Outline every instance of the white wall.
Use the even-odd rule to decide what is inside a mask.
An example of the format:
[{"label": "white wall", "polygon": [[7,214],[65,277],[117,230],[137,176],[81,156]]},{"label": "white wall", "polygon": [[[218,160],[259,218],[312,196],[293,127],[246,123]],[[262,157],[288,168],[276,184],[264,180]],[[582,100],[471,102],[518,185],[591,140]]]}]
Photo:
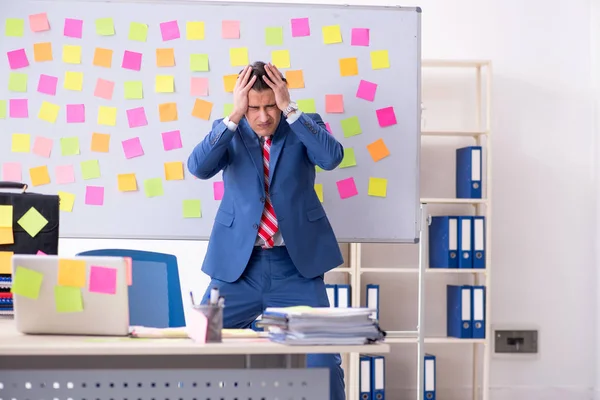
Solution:
[{"label": "white wall", "polygon": [[[596,333],[595,324],[600,308],[596,306],[595,223],[595,190],[591,55],[590,0],[571,0],[565,3],[554,0],[424,0],[400,3],[423,7],[423,58],[490,59],[494,64],[493,110],[493,247],[492,324],[532,324],[540,328],[541,354],[534,360],[493,359],[491,380],[493,400],[556,399],[565,400],[590,398],[595,382],[600,383],[600,374],[596,374]],[[184,294],[193,289],[200,296],[208,280],[199,271],[206,244],[190,242],[164,242],[61,240],[61,253],[68,255],[87,248],[114,247],[157,249],[175,254],[180,258]],[[438,354],[440,395],[445,399],[458,399],[469,394],[470,346],[430,346],[426,349]],[[388,329],[410,329],[414,327],[416,279],[403,274],[392,283],[387,275],[366,278],[386,282],[383,316]],[[450,176],[439,175],[436,171],[451,171],[453,142],[438,146],[429,141],[424,150],[423,196],[451,196]],[[414,389],[414,347],[395,345],[388,366],[388,397],[394,399],[406,398]],[[363,265],[380,267],[415,263],[415,249],[371,245],[364,248]],[[444,280],[428,278],[428,333],[443,334]],[[469,114],[459,106],[459,97],[447,107],[452,113],[428,116],[428,123],[441,127],[467,128]],[[442,98],[435,84],[444,85],[444,95],[462,96],[466,94],[437,76],[423,82],[429,96]],[[347,0],[337,3],[357,3]]]}]

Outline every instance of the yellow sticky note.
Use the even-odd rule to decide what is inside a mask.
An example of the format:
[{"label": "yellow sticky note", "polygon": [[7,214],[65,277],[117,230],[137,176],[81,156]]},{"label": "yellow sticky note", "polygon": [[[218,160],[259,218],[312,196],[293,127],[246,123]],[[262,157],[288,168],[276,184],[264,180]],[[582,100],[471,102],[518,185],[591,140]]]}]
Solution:
[{"label": "yellow sticky note", "polygon": [[57,119],[60,110],[60,106],[49,102],[43,101],[40,110],[38,114],[38,118],[47,121],[51,123],[55,123]]},{"label": "yellow sticky note", "polygon": [[0,245],[14,244],[14,237],[13,228],[9,228],[3,227],[5,228],[0,228]]},{"label": "yellow sticky note", "polygon": [[190,54],[190,70],[193,72],[205,72],[209,71],[209,63],[208,54]]},{"label": "yellow sticky note", "polygon": [[50,183],[50,177],[47,166],[40,166],[34,167],[29,169],[31,182],[32,186],[38,186],[48,184]]},{"label": "yellow sticky note", "polygon": [[110,134],[97,133],[93,133],[91,141],[91,151],[96,152],[100,152],[105,153],[109,152],[110,138]]},{"label": "yellow sticky note", "polygon": [[75,199],[75,194],[61,191],[58,191],[59,201],[59,209],[60,211],[71,212],[73,211]]},{"label": "yellow sticky note", "polygon": [[5,251],[0,251],[0,274],[12,274],[12,257],[14,253]]},{"label": "yellow sticky note", "polygon": [[86,262],[82,260],[68,259],[64,259],[60,258],[58,261],[58,285],[64,286],[81,287],[85,287],[86,283]]},{"label": "yellow sticky note", "polygon": [[155,91],[158,93],[173,93],[174,91],[174,78],[173,76],[163,75],[158,75],[156,76],[155,85]]},{"label": "yellow sticky note", "polygon": [[369,180],[368,195],[378,197],[386,197],[387,189],[387,179],[382,178],[378,178],[371,177]]},{"label": "yellow sticky note", "polygon": [[137,191],[137,186],[136,175],[133,173],[129,173],[125,174],[119,174],[117,178],[118,178],[118,190],[121,191],[125,192],[132,191]]},{"label": "yellow sticky note", "polygon": [[54,286],[55,311],[59,313],[65,313],[82,312],[84,308],[83,307],[83,300],[81,292],[81,288],[77,287],[65,286]]},{"label": "yellow sticky note", "polygon": [[13,206],[11,205],[0,205],[0,228],[12,228],[13,226]]},{"label": "yellow sticky note", "polygon": [[14,294],[36,300],[38,299],[44,276],[41,272],[35,271],[18,265],[15,270],[11,292]]},{"label": "yellow sticky note", "polygon": [[342,58],[339,60],[340,74],[342,76],[351,76],[358,75],[358,65],[357,58]]},{"label": "yellow sticky note", "polygon": [[339,25],[332,25],[328,26],[323,26],[322,30],[323,36],[323,40],[325,44],[341,43],[342,41],[341,30]]},{"label": "yellow sticky note", "polygon": [[164,165],[165,178],[167,181],[172,180],[184,180],[183,162],[166,162]]},{"label": "yellow sticky note", "polygon": [[175,66],[175,62],[174,49],[172,48],[158,48],[156,51],[156,61],[157,67],[170,67]]},{"label": "yellow sticky note", "polygon": [[204,22],[200,21],[188,21],[186,24],[186,36],[187,40],[204,40],[205,36],[205,29]]},{"label": "yellow sticky note", "polygon": [[99,106],[97,123],[100,125],[116,126],[117,111],[117,107]]},{"label": "yellow sticky note", "polygon": [[303,75],[303,71],[301,70],[288,70],[285,72],[285,76],[288,84],[288,88],[291,89],[295,89],[304,88],[305,86]]},{"label": "yellow sticky note", "polygon": [[11,151],[21,153],[29,153],[31,144],[30,143],[30,134],[14,133],[12,135],[12,144]]},{"label": "yellow sticky note", "polygon": [[230,75],[225,75],[223,78],[224,85],[225,91],[230,93],[233,92],[237,79],[238,75],[237,74],[234,74]]},{"label": "yellow sticky note", "polygon": [[96,66],[108,68],[111,68],[112,62],[113,50],[109,49],[101,48],[96,48],[95,51],[93,61],[93,65]]},{"label": "yellow sticky note", "polygon": [[276,50],[271,52],[272,58],[272,63],[278,68],[290,68],[291,63],[290,60],[290,54],[288,50]]},{"label": "yellow sticky note", "polygon": [[78,91],[82,91],[83,87],[83,72],[66,71],[65,75],[64,88],[68,90]]},{"label": "yellow sticky note", "polygon": [[52,46],[51,42],[44,42],[42,43],[35,43],[33,47],[34,51],[34,60],[37,62],[53,61]]},{"label": "yellow sticky note", "polygon": [[314,189],[321,203],[323,202],[323,184],[315,184],[314,187]]},{"label": "yellow sticky note", "polygon": [[377,50],[375,51],[371,51],[370,55],[371,61],[372,69],[383,69],[391,67],[390,66],[388,50]]},{"label": "yellow sticky note", "polygon": [[81,46],[75,45],[63,45],[63,53],[62,57],[64,63],[75,64],[80,64],[81,62],[82,49]]},{"label": "yellow sticky note", "polygon": [[244,47],[239,48],[230,48],[230,60],[231,66],[245,66],[249,64],[248,48]]}]

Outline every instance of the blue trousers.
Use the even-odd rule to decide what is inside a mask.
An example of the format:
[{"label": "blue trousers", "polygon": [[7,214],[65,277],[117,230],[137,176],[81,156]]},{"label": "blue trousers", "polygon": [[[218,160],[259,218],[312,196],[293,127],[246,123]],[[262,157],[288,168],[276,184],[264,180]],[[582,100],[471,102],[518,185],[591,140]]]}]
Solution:
[{"label": "blue trousers", "polygon": [[[218,287],[221,295],[225,297],[224,319],[223,324],[225,328],[249,328],[254,320],[263,313],[266,307],[284,307],[300,305],[305,305],[315,307],[329,307],[323,276],[311,279],[305,278],[297,271],[284,245],[270,249],[263,249],[259,247],[255,247],[245,272],[237,281],[230,283],[218,280],[213,278],[202,299],[203,304],[208,302],[211,287]],[[330,400],[345,400],[345,394],[344,373],[341,367],[341,358],[339,354],[308,354],[307,359],[307,367],[326,368],[330,369]]]}]

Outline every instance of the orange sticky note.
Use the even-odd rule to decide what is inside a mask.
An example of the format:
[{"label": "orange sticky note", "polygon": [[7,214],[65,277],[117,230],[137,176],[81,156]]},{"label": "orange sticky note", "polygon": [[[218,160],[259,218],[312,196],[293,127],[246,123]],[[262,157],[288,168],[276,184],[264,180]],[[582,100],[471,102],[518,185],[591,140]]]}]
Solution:
[{"label": "orange sticky note", "polygon": [[14,253],[5,251],[0,251],[0,274],[12,274],[12,257]]},{"label": "orange sticky note", "polygon": [[340,72],[341,76],[351,76],[358,75],[358,67],[357,58],[342,58],[339,60]]},{"label": "orange sticky note", "polygon": [[301,70],[288,70],[285,72],[285,76],[288,84],[288,88],[290,89],[303,88],[305,87],[303,75],[303,71]]},{"label": "orange sticky note", "polygon": [[196,101],[192,112],[192,116],[205,120],[209,120],[213,105],[213,103],[211,102],[200,99],[196,99]]},{"label": "orange sticky note", "polygon": [[47,166],[40,166],[38,167],[30,168],[29,173],[30,171],[30,177],[32,186],[37,186],[51,183],[50,182],[50,178]]},{"label": "orange sticky note", "polygon": [[36,62],[53,61],[52,46],[51,42],[44,42],[42,43],[35,43],[33,47],[34,51],[34,59]]},{"label": "orange sticky note", "polygon": [[156,61],[157,67],[170,67],[175,66],[174,49],[172,48],[158,48],[156,51]]},{"label": "orange sticky note", "polygon": [[112,62],[113,50],[109,49],[100,48],[96,48],[94,54],[93,65],[107,68],[111,68]]},{"label": "orange sticky note", "polygon": [[326,113],[343,113],[344,111],[343,95],[339,94],[330,94],[325,96],[326,106]]},{"label": "orange sticky note", "polygon": [[128,286],[131,286],[132,284],[132,258],[130,257],[124,257],[126,264],[126,281]]},{"label": "orange sticky note", "polygon": [[160,122],[178,121],[178,117],[177,104],[175,103],[163,103],[159,105],[159,110]]},{"label": "orange sticky note", "polygon": [[238,77],[237,73],[232,75],[225,75],[223,78],[225,91],[228,92],[232,93]]},{"label": "orange sticky note", "polygon": [[373,160],[376,162],[390,155],[389,150],[382,139],[378,139],[378,140],[367,145],[367,148]]},{"label": "orange sticky note", "polygon": [[165,178],[167,181],[174,180],[183,180],[184,178],[183,163],[179,161],[177,162],[166,162],[164,165]]},{"label": "orange sticky note", "polygon": [[91,143],[91,151],[96,152],[100,152],[105,153],[109,152],[110,134],[97,133],[93,133]]},{"label": "orange sticky note", "polygon": [[67,259],[59,259],[58,266],[58,285],[76,287],[85,287],[86,283],[86,262],[81,260]]},{"label": "orange sticky note", "polygon": [[132,191],[137,191],[137,186],[136,175],[133,173],[128,173],[126,174],[119,174],[118,177],[118,190],[121,191],[125,192]]},{"label": "orange sticky note", "polygon": [[1,227],[0,230],[0,245],[3,245],[14,244],[14,239],[13,228],[11,227]]}]

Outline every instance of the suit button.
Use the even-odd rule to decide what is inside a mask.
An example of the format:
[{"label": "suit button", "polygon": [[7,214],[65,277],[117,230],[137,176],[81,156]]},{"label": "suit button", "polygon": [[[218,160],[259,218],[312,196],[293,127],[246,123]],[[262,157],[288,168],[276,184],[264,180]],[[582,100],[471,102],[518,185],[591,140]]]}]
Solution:
[{"label": "suit button", "polygon": [[256,229],[258,228],[258,225],[257,224],[253,224],[253,228]]}]

